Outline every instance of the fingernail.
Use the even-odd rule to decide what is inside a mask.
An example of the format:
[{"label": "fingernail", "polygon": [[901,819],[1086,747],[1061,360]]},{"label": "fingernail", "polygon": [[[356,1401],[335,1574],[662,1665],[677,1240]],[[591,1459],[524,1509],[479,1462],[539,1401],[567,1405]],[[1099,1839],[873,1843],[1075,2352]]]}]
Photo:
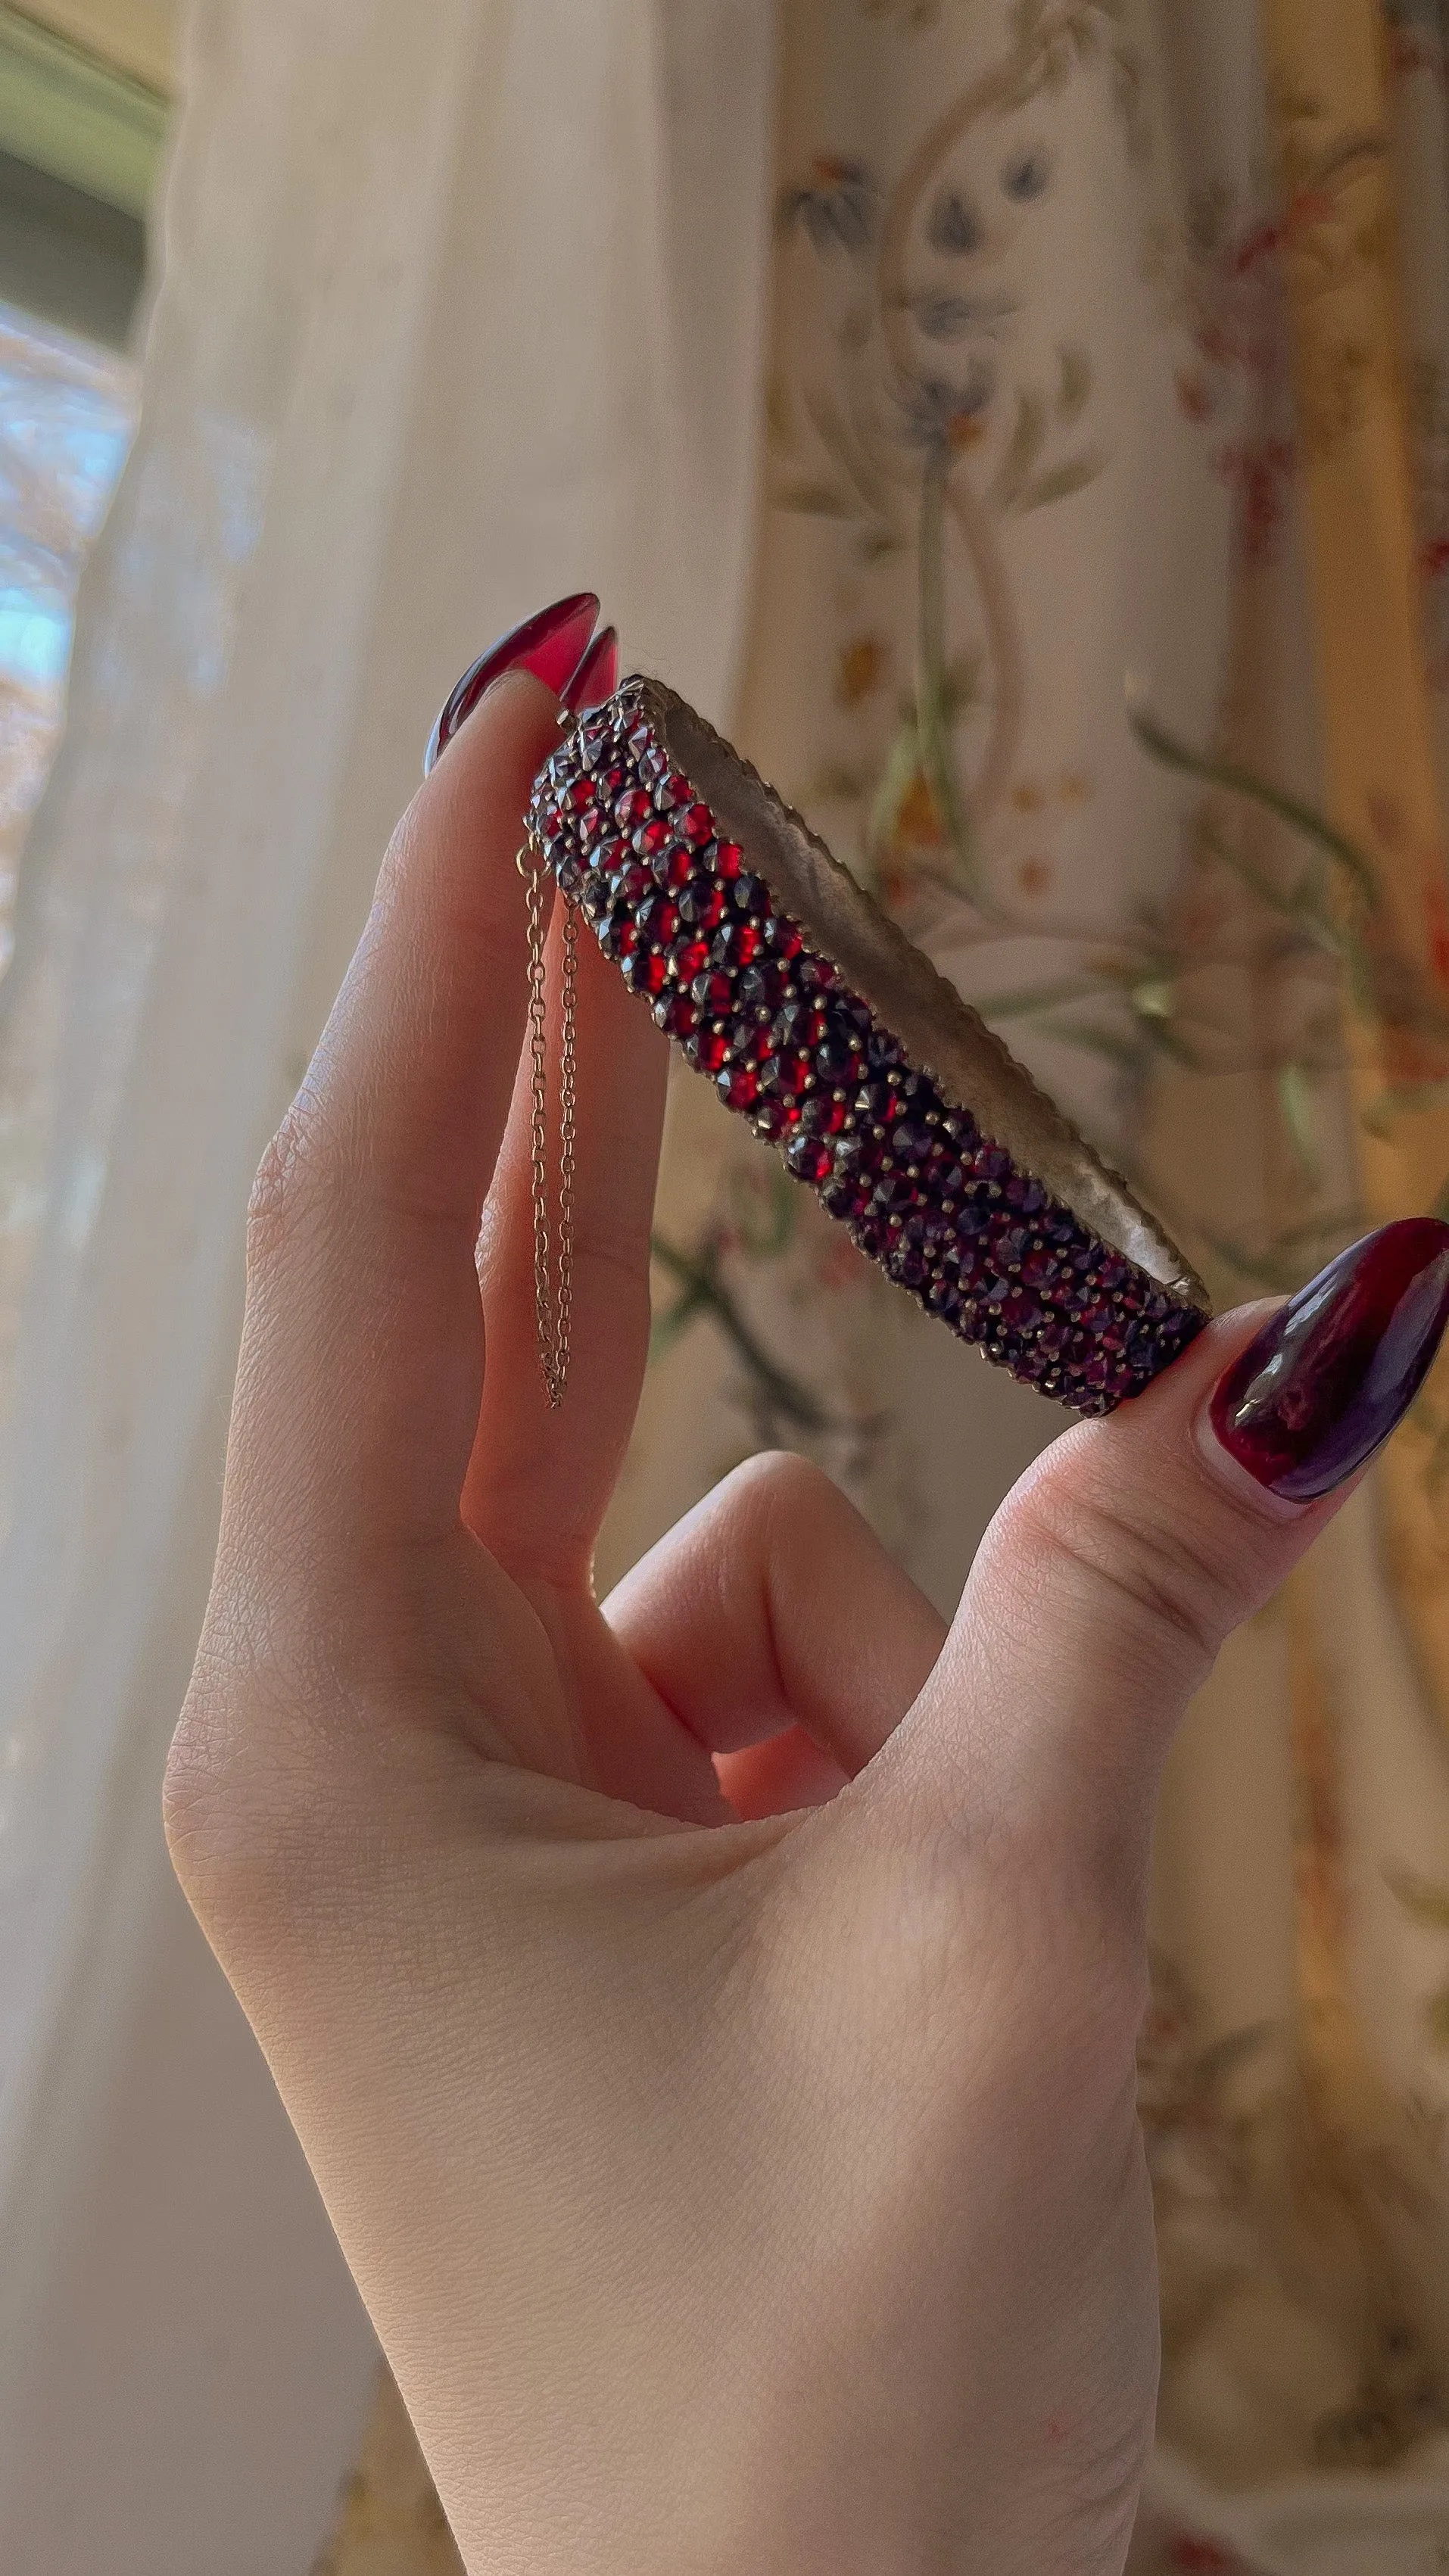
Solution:
[{"label": "fingernail", "polygon": [[1358,1470],[1399,1424],[1420,1389],[1449,1323],[1449,1225],[1427,1217],[1392,1223],[1367,1236],[1335,1259],[1275,1315],[1222,1377],[1207,1407],[1211,1431],[1222,1448],[1264,1488],[1282,1500],[1303,1504],[1331,1491]]},{"label": "fingernail", "polygon": [[496,641],[464,674],[444,705],[430,738],[423,773],[429,774],[440,753],[479,702],[492,681],[508,670],[526,669],[560,694],[578,669],[599,613],[599,600],[594,594],[573,594],[534,614]]},{"label": "fingernail", "polygon": [[571,714],[580,714],[599,705],[613,695],[618,685],[619,667],[618,635],[615,627],[603,628],[586,650],[583,659],[562,694],[562,707]]}]

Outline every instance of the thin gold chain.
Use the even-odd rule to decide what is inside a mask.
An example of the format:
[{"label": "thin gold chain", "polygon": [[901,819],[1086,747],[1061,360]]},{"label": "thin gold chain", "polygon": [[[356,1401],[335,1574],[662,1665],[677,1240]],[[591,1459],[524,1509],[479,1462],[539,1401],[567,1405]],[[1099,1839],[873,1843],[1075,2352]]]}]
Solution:
[{"label": "thin gold chain", "polygon": [[570,1370],[576,1110],[577,910],[565,897],[562,948],[559,1162],[556,1228],[551,1221],[548,1161],[548,1127],[546,946],[548,922],[545,893],[549,880],[545,859],[530,835],[516,859],[526,892],[529,1000],[528,1013],[531,1074],[531,1147],[536,1325],[541,1373],[550,1409],[560,1408]]}]

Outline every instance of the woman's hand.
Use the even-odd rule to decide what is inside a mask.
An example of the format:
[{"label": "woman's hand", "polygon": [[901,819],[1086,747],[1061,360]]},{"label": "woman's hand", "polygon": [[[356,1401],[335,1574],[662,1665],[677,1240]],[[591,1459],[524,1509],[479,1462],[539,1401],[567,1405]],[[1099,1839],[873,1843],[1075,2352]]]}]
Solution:
[{"label": "woman's hand", "polygon": [[1194,1426],[1261,1314],[1214,1326],[1140,1402],[1063,1437],[1002,1508],[950,1632],[823,1476],[793,1458],[760,1458],[727,1480],[600,1608],[589,1570],[646,1365],[648,1247],[667,1046],[588,939],[580,956],[579,1160],[573,1374],[561,1413],[544,1403],[534,1348],[519,815],[556,734],[556,699],[519,672],[496,683],[414,802],[387,859],[370,923],[303,1089],[262,1167],[251,1217],[249,1290],[214,1591],[167,1782],[167,1826],[181,1878],[261,2040],[406,2399],[472,2576],[1118,2575],[1152,2421],[1158,2339],[1151,2211],[1133,2097],[1149,1844],[1159,1768],[1175,1722],[1227,1631],[1268,1596],[1332,1507],[1278,1503]]}]

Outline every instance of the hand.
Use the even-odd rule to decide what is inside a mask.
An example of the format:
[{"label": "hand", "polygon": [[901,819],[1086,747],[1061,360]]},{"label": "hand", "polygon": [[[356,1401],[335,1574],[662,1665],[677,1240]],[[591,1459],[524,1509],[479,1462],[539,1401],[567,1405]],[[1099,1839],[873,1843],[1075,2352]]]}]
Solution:
[{"label": "hand", "polygon": [[1263,1316],[1215,1325],[1141,1401],[1066,1434],[1009,1499],[986,1540],[950,1634],[828,1481],[793,1458],[759,1458],[727,1480],[599,1607],[590,1565],[646,1365],[648,1249],[667,1047],[589,938],[581,941],[579,1162],[573,1376],[561,1413],[547,1411],[535,1362],[526,1080],[524,904],[514,859],[529,782],[556,739],[557,701],[515,672],[462,728],[398,830],[362,943],[302,1091],[265,1160],[252,1206],[248,1297],[214,1590],[167,1781],[167,1825],[180,1877],[259,2036],[414,2419],[471,2576],[1120,2575],[1152,2420],[1157,2361],[1154,2238],[1134,2096],[1150,1833],[1160,1765],[1176,1720],[1226,1632],[1268,1596],[1333,1506],[1276,1501],[1199,1428],[1209,1391]]}]

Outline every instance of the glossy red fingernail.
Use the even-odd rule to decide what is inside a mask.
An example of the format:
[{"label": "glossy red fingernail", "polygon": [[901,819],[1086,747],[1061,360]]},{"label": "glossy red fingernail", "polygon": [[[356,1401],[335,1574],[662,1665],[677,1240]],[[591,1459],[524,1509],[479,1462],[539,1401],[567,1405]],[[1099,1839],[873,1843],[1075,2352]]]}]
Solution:
[{"label": "glossy red fingernail", "polygon": [[595,594],[573,594],[534,614],[499,639],[465,673],[448,698],[433,729],[424,764],[425,775],[430,772],[444,746],[472,712],[494,679],[512,669],[527,669],[559,694],[578,670],[598,616],[599,602]]},{"label": "glossy red fingernail", "polygon": [[618,685],[619,667],[618,635],[614,626],[607,626],[594,638],[562,696],[562,705],[569,713],[580,714],[600,705],[613,695]]},{"label": "glossy red fingernail", "polygon": [[1258,1482],[1280,1498],[1303,1503],[1327,1493],[1353,1474],[1397,1427],[1423,1383],[1449,1323],[1449,1225],[1431,1217],[1388,1224],[1345,1251],[1281,1309],[1227,1371],[1211,1397],[1209,1419],[1220,1445]]}]

